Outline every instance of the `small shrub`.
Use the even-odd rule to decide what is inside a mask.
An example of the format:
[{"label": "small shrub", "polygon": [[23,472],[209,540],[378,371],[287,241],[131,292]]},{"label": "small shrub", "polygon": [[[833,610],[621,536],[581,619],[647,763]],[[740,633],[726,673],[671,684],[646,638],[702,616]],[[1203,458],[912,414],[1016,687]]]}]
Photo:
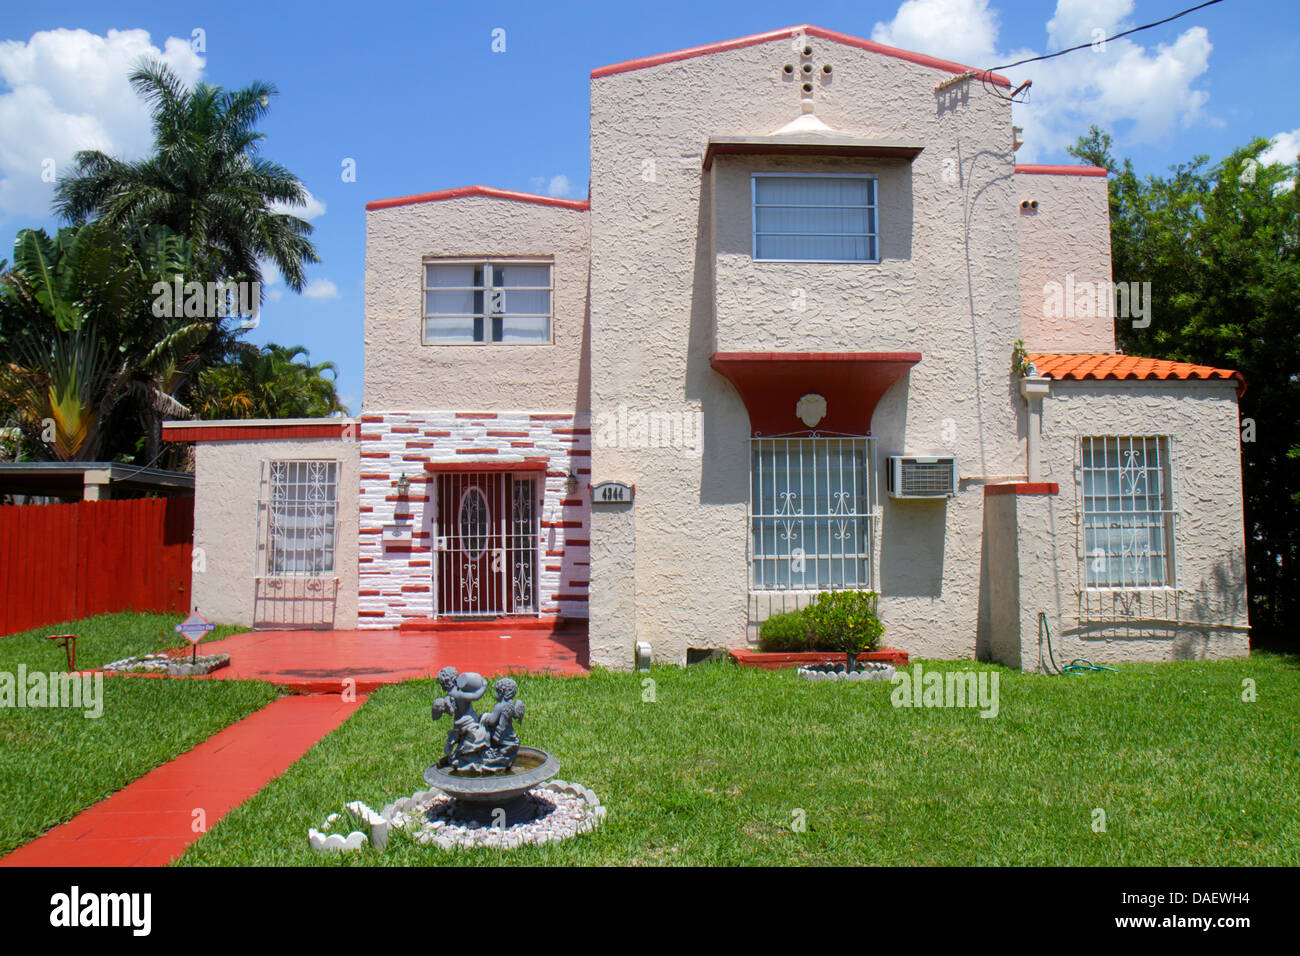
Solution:
[{"label": "small shrub", "polygon": [[804,610],[803,614],[816,636],[817,647],[844,652],[852,661],[860,653],[877,649],[885,628],[877,613],[878,594],[872,591],[830,591],[820,593],[816,601]]},{"label": "small shrub", "polygon": [[787,653],[813,650],[815,646],[815,635],[803,611],[798,611],[774,614],[761,623],[759,634],[759,649],[765,652],[783,652]]}]

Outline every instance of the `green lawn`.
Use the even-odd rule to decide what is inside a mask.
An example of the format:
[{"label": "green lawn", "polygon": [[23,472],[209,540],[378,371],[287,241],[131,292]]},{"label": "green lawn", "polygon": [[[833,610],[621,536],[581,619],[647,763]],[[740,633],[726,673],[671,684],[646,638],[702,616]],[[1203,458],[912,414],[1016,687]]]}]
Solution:
[{"label": "green lawn", "polygon": [[[46,638],[50,635],[72,633],[77,636],[76,664],[79,669],[94,668],[129,656],[156,653],[173,648],[189,646],[188,641],[172,629],[183,620],[184,615],[126,612],[95,616],[74,622],[65,622],[7,636],[0,636],[0,671],[15,671],[20,662],[30,669],[66,671],[67,663],[65,650]],[[204,638],[210,641],[249,631],[245,627],[219,625]]]},{"label": "green lawn", "polygon": [[[278,695],[273,685],[255,682],[166,680],[132,677],[103,678],[103,713],[97,718],[86,718],[83,710],[0,708],[0,856],[102,799],[156,767],[265,705]],[[43,638],[44,634],[71,631],[79,635],[78,666],[92,666],[135,653],[151,652],[174,646],[184,639],[170,630],[181,616],[117,614],[0,638],[0,670],[14,675],[20,662],[30,670],[61,671],[67,666],[62,650]],[[218,635],[240,631],[236,628],[221,628]]]},{"label": "green lawn", "polygon": [[[429,725],[430,681],[382,688],[351,718],[253,799],[216,825],[178,861],[181,865],[686,864],[1126,864],[1300,864],[1300,661],[1260,654],[1247,661],[1122,666],[1120,673],[1057,677],[1031,676],[984,665],[925,663],[926,669],[996,671],[1000,676],[1000,714],[988,720],[973,709],[895,709],[889,684],[809,684],[789,672],[764,672],[722,664],[654,669],[655,703],[643,702],[643,675],[596,672],[587,679],[521,678],[520,695],[529,708],[522,739],[558,755],[562,777],[594,788],[609,809],[603,828],[562,844],[505,852],[480,849],[454,855],[398,838],[382,853],[320,857],[307,846],[307,830],[354,798],[376,807],[419,789],[445,729]],[[1243,679],[1254,680],[1258,700],[1242,702]],[[1106,813],[1105,833],[1093,831],[1098,807]],[[806,830],[791,827],[801,811]]]}]

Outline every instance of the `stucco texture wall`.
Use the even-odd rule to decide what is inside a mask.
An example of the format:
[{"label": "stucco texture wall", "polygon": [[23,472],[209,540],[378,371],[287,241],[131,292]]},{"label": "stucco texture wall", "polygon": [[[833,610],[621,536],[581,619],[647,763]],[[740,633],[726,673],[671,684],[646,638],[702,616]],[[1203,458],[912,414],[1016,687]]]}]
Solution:
[{"label": "stucco texture wall", "polygon": [[259,622],[255,619],[260,462],[264,459],[310,459],[338,461],[335,575],[338,579],[337,595],[333,599],[332,626],[345,629],[357,627],[358,492],[358,444],[354,441],[335,439],[285,440],[199,442],[196,447],[195,549],[202,549],[202,570],[196,567],[192,577],[192,602],[199,611],[214,622],[252,626]]},{"label": "stucco texture wall", "polygon": [[[580,411],[588,409],[587,344],[588,219],[587,212],[480,195],[372,210],[367,213],[364,405],[365,410],[432,409],[518,410],[537,409]],[[423,259],[437,257],[553,257],[552,342],[545,344],[423,345]]]},{"label": "stucco texture wall", "polygon": [[[1056,660],[1061,665],[1078,656],[1108,662],[1222,658],[1247,654],[1249,650],[1238,413],[1234,383],[1142,382],[1054,382],[1043,404],[1043,479],[1060,484],[1060,495],[1019,499],[1018,525],[1021,613],[1022,667],[1035,670],[1047,649],[1039,646],[1038,612],[1047,612]],[[1079,436],[1162,435],[1170,437],[1176,577],[1176,588],[1111,591],[1084,588],[1080,524],[1082,511],[1076,450]]]},{"label": "stucco texture wall", "polygon": [[[1049,309],[1046,303],[1048,283],[1056,283],[1064,299],[1064,288],[1070,275],[1074,285],[1108,283],[1112,280],[1107,177],[1017,173],[1014,178],[1020,261],[1020,294],[1022,310],[1022,337],[1029,351],[1062,352],[1112,352],[1115,346],[1112,310],[1100,315],[1080,308]],[[1036,201],[1036,209],[1020,209],[1022,201]],[[1113,306],[1113,298],[1107,294],[1101,297],[1108,308]]]},{"label": "stucco texture wall", "polygon": [[[708,364],[715,346],[738,350],[918,350],[924,359],[880,401],[872,424],[882,453],[936,449],[957,453],[967,480],[959,497],[947,503],[884,503],[877,565],[888,643],[921,653],[953,657],[974,656],[981,554],[982,481],[1023,471],[1019,448],[1022,407],[1009,376],[1009,353],[1021,327],[1017,245],[1009,105],[972,82],[936,93],[946,72],[813,38],[813,64],[831,63],[834,79],[817,79],[816,116],[842,133],[924,145],[914,163],[871,164],[881,175],[883,263],[848,266],[748,262],[749,171],[785,165],[730,157],[703,174],[701,160],[710,135],[762,135],[780,128],[800,114],[800,91],[781,71],[785,62],[799,62],[788,38],[761,44],[592,80],[592,414],[624,405],[702,415],[701,452],[593,445],[593,479],[637,482],[632,514],[593,512],[592,585],[598,593],[612,576],[633,576],[636,599],[592,604],[592,662],[629,667],[634,639],[650,641],[657,660],[682,661],[687,649],[743,643],[747,622],[748,416],[736,390]],[[823,158],[798,164],[800,170],[854,171],[864,164]],[[792,310],[794,289],[806,290],[807,311]]]}]

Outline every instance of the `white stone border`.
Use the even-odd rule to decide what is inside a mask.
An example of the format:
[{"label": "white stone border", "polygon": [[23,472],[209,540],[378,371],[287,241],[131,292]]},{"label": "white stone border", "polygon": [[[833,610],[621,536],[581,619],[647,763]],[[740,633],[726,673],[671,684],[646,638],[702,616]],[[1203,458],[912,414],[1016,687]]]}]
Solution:
[{"label": "white stone border", "polygon": [[895,669],[893,665],[877,662],[859,662],[857,672],[835,671],[827,671],[800,666],[797,671],[799,677],[812,681],[842,681],[855,682],[892,680],[895,674]]},{"label": "white stone border", "polygon": [[594,830],[605,818],[606,808],[593,791],[579,784],[553,779],[528,791],[533,798],[553,803],[554,809],[543,817],[504,828],[451,818],[453,798],[437,789],[422,791],[388,805],[379,814],[358,800],[348,804],[346,825],[358,827],[347,834],[329,832],[344,815],[332,813],[320,829],[310,828],[308,835],[311,848],[319,852],[355,852],[368,843],[381,850],[387,847],[391,830],[408,831],[417,843],[450,851],[480,847],[506,849],[557,842]]}]

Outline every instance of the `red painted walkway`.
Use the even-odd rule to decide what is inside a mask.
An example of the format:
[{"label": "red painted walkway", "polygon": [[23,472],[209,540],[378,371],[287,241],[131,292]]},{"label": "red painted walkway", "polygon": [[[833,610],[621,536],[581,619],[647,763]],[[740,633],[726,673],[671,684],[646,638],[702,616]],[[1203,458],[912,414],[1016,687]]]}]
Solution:
[{"label": "red painted walkway", "polygon": [[262,680],[290,687],[301,693],[339,694],[348,678],[354,679],[356,692],[370,692],[383,684],[436,675],[438,669],[449,664],[461,671],[476,671],[488,677],[518,669],[567,675],[585,675],[588,671],[588,644],[585,631],[538,633],[505,625],[495,630],[480,629],[448,632],[380,630],[329,631],[264,631],[245,633],[200,645],[200,653],[229,653],[231,665],[211,674],[211,678]]},{"label": "red painted walkway", "polygon": [[[519,669],[579,676],[588,672],[588,645],[585,630],[548,632],[506,621],[463,630],[270,631],[245,633],[201,645],[204,653],[230,653],[231,665],[203,679],[255,679],[286,685],[306,695],[280,698],[0,860],[0,866],[162,866],[175,859],[202,834],[195,831],[196,810],[202,810],[208,828],[273,780],[355,710],[367,692],[385,684],[431,675],[447,664],[489,676]],[[355,680],[356,703],[342,702],[347,678]]]},{"label": "red painted walkway", "polygon": [[277,777],[320,739],[344,721],[365,699],[359,694],[356,703],[346,703],[336,694],[316,696],[288,696],[277,700],[146,775],[65,823],[0,859],[0,866],[162,866],[177,857],[202,834],[195,831],[196,810],[202,810],[208,828]]}]

